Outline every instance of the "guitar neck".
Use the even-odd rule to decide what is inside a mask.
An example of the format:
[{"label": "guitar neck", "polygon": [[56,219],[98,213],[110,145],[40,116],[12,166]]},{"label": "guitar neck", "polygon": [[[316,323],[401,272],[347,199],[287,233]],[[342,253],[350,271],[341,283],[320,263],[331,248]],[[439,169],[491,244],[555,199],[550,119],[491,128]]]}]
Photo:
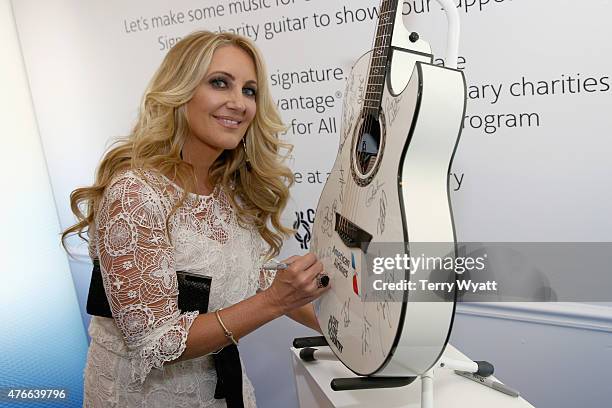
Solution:
[{"label": "guitar neck", "polygon": [[381,105],[387,67],[389,61],[392,36],[399,5],[397,0],[382,0],[379,11],[379,17],[372,54],[364,104],[364,111],[372,114],[376,116]]}]

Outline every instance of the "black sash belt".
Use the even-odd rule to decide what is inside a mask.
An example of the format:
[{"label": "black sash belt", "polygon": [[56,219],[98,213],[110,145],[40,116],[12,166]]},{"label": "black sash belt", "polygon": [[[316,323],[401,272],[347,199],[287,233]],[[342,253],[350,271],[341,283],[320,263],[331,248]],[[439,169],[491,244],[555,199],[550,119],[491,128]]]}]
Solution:
[{"label": "black sash belt", "polygon": [[217,374],[217,382],[214,397],[217,399],[226,399],[227,408],[243,408],[242,379],[242,371],[238,348],[235,344],[230,344],[216,354],[213,354],[213,357]]},{"label": "black sash belt", "polygon": [[[232,344],[223,348],[220,352],[212,355],[217,375],[217,382],[214,397],[218,399],[226,399],[227,408],[244,408],[242,388],[242,369],[237,346]],[[177,271],[178,287],[179,292],[178,299],[179,309],[183,312],[197,311],[202,314],[207,313],[210,290],[211,278],[203,276]],[[111,309],[104,289],[100,267],[98,260],[93,260],[93,267],[86,308],[88,314],[98,316],[112,318]]]}]

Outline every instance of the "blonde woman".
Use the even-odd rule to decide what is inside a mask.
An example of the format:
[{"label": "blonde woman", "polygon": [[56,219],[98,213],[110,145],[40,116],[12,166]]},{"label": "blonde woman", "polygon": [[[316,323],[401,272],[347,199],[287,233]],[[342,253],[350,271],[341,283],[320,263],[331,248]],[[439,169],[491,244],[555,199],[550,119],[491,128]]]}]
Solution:
[{"label": "blonde woman", "polygon": [[[291,257],[289,267],[272,274],[261,269],[265,261],[278,254],[284,237],[290,231],[281,225],[280,215],[287,202],[292,176],[280,153],[289,147],[279,141],[276,134],[284,128],[270,95],[263,59],[253,43],[246,38],[225,33],[196,32],[184,38],[169,51],[144,93],[138,121],[130,135],[109,150],[98,167],[94,186],[75,190],[71,196],[71,206],[79,222],[64,232],[63,239],[74,233],[89,233],[91,258],[98,261],[113,318],[93,316],[89,329],[91,340],[85,372],[84,406],[91,407],[255,407],[253,388],[243,371],[234,345],[242,337],[266,323],[285,314],[311,328],[320,331],[310,302],[329,289],[321,286],[322,265],[311,255]],[[177,308],[177,270],[212,276],[208,313],[182,312]],[[219,364],[227,375],[218,379]]]}]

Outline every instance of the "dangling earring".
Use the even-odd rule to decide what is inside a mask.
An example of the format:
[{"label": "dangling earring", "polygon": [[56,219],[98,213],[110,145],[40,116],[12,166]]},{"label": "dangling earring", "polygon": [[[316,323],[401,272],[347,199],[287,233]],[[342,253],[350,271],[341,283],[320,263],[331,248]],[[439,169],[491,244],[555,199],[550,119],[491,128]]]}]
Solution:
[{"label": "dangling earring", "polygon": [[242,140],[243,147],[245,158],[246,165],[247,171],[250,171],[252,168],[247,152],[246,145],[246,135]]}]

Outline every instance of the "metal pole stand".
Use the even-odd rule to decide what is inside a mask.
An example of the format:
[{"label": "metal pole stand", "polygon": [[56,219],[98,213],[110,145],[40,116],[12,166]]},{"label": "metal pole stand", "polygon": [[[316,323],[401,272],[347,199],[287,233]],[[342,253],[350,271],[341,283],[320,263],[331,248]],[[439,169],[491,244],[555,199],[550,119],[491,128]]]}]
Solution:
[{"label": "metal pole stand", "polygon": [[462,361],[450,359],[442,357],[436,363],[433,368],[432,368],[420,376],[422,384],[421,389],[421,408],[434,408],[434,400],[433,396],[434,386],[434,370],[443,368],[455,371],[467,372],[475,374],[482,377],[487,377],[492,375],[494,371],[494,366],[490,363],[486,361]]}]

